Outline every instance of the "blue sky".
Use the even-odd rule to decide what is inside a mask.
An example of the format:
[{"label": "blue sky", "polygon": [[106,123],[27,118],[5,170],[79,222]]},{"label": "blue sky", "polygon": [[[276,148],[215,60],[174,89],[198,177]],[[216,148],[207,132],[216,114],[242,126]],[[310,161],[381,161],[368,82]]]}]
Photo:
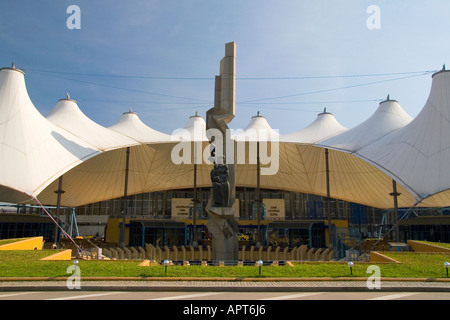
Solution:
[{"label": "blue sky", "polygon": [[[228,126],[236,129],[245,127],[258,110],[266,117],[272,127],[283,133],[295,132],[310,124],[325,106],[343,126],[351,128],[367,119],[387,95],[397,100],[411,116],[415,117],[425,104],[431,84],[431,73],[425,74],[418,72],[442,69],[442,64],[450,63],[449,18],[450,0],[408,1],[361,0],[357,1],[243,0],[130,0],[57,0],[0,1],[0,66],[10,66],[13,60],[16,67],[25,71],[26,82],[30,97],[40,112],[45,116],[68,92],[86,115],[103,126],[112,126],[130,106],[149,127],[168,133],[183,126],[196,111],[204,117],[214,98],[214,76],[219,74],[219,63],[224,55],[225,42],[235,41],[237,46],[236,77],[236,117]],[[66,22],[70,15],[66,11],[69,5],[77,5],[81,10],[81,29],[68,30]],[[380,7],[380,29],[368,29],[367,20],[372,16],[366,10],[371,4]]]}]

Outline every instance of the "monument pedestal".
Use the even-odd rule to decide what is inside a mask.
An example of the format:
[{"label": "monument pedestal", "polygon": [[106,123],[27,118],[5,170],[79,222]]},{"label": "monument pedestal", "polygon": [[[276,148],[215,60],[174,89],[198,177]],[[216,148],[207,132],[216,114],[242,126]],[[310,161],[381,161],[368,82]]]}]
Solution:
[{"label": "monument pedestal", "polygon": [[237,236],[238,230],[238,225],[234,218],[234,211],[232,207],[212,207],[209,202],[206,208],[209,217],[207,227],[212,236],[212,259],[216,261],[238,261],[238,240]]}]

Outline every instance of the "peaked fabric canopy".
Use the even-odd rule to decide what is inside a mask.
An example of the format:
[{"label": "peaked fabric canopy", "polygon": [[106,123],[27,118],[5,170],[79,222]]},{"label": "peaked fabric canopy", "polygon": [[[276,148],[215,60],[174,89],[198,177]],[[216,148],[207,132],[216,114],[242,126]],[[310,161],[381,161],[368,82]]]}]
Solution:
[{"label": "peaked fabric canopy", "polygon": [[[106,152],[83,163],[64,175],[64,183],[63,188],[65,192],[61,200],[62,205],[74,206],[123,197],[126,189],[126,196],[146,192],[176,189],[193,188],[193,145],[189,141],[182,151],[190,153],[187,160],[183,163],[177,165],[172,158],[174,148],[182,142],[177,138],[171,138],[168,134],[165,139],[152,141],[144,136],[139,136],[147,143],[125,149],[117,149]],[[198,167],[199,186],[208,186],[210,182],[209,175],[212,167],[204,164]],[[56,181],[39,195],[39,199],[44,203],[53,203],[56,199],[52,190],[58,186]],[[204,125],[204,120],[198,115],[190,118],[185,128],[200,130]],[[125,129],[124,116],[129,120],[130,116],[136,120],[137,115],[125,114],[119,122],[120,126],[113,125],[113,128],[123,130],[122,132],[135,132],[136,128],[129,127]],[[142,129],[140,122],[127,122],[131,126],[137,125]],[[200,129],[196,127],[200,124]]]},{"label": "peaked fabric canopy", "polygon": [[[332,136],[337,137],[348,132],[335,118],[333,114],[325,110],[309,125],[296,133],[280,136],[280,171],[287,171],[285,184],[294,186],[302,184],[301,192],[309,193],[327,196],[325,148],[314,144]],[[389,195],[392,191],[392,181],[390,177],[370,164],[349,153],[328,150],[330,185],[330,197],[380,208],[393,208],[393,200]],[[399,206],[404,207],[414,204],[414,198],[399,185],[399,190],[405,194],[403,198],[399,200]]]},{"label": "peaked fabric canopy", "polygon": [[170,135],[155,130],[149,127],[141,121],[136,113],[131,111],[131,107],[129,112],[125,112],[117,123],[109,127],[109,128],[144,144],[148,143],[169,142],[173,139]]},{"label": "peaked fabric canopy", "polygon": [[356,153],[361,157],[389,175],[414,195],[417,200],[430,205],[441,206],[450,206],[450,171],[448,167],[450,156],[450,71],[443,70],[434,74],[432,78],[432,84],[429,96],[424,107],[415,119],[401,129],[392,133],[361,149]]},{"label": "peaked fabric canopy", "polygon": [[4,201],[13,202],[21,202],[29,200],[31,196],[36,196],[53,181],[61,175],[84,161],[100,153],[96,147],[53,124],[43,117],[35,107],[29,97],[25,84],[24,73],[14,67],[8,68],[1,68],[0,73],[0,153],[2,157],[0,164],[0,198]]},{"label": "peaked fabric canopy", "polygon": [[60,99],[54,108],[46,117],[50,121],[56,125],[68,131],[93,145],[99,150],[106,151],[130,146],[139,144],[139,142],[122,134],[104,127],[96,123],[87,117],[79,108],[75,100],[70,99],[68,94],[66,99]]},{"label": "peaked fabric canopy", "polygon": [[[140,193],[193,187],[195,147],[201,145],[201,159],[197,168],[197,187],[210,187],[211,163],[204,161],[210,147],[204,119],[198,115],[190,117],[185,127],[171,135],[158,132],[145,125],[134,112],[126,112],[116,124],[108,128],[98,125],[83,114],[74,100],[62,98],[45,119],[33,105],[26,90],[23,72],[14,68],[2,68],[0,72],[0,151],[3,157],[0,167],[0,201],[17,202],[29,200],[31,196],[38,196],[42,203],[55,204],[57,200],[58,178],[64,174],[61,206],[76,206]],[[260,188],[327,195],[325,150],[328,150],[331,197],[381,208],[392,208],[392,178],[398,182],[399,207],[409,207],[419,202],[420,206],[450,206],[450,173],[445,167],[450,155],[450,73],[444,70],[434,75],[430,95],[421,113],[412,121],[396,101],[389,99],[381,103],[375,113],[358,127],[347,129],[340,125],[331,113],[323,112],[308,126],[292,134],[282,135],[271,128],[266,118],[259,115],[252,118],[243,132],[235,131],[236,151],[236,186],[241,187],[255,187],[257,182],[256,160],[251,155],[251,142],[260,141],[260,153],[261,165]],[[239,141],[246,141],[245,162],[239,154]]]},{"label": "peaked fabric canopy", "polygon": [[194,116],[191,116],[186,124],[183,128],[176,129],[173,133],[173,140],[194,141],[198,142],[202,141],[207,143],[209,140],[206,134],[206,124],[205,120],[201,116],[196,113]]},{"label": "peaked fabric canopy", "polygon": [[280,137],[279,132],[276,130],[272,129],[267,120],[264,116],[261,116],[258,111],[258,115],[252,117],[248,125],[242,130],[236,130],[235,135],[234,133],[233,139],[237,141],[254,141],[252,142],[261,141],[279,141]]},{"label": "peaked fabric canopy", "polygon": [[[325,152],[324,148],[312,145],[311,142],[347,130],[340,125],[331,113],[325,112],[318,115],[314,122],[305,128],[292,135],[288,135],[293,142],[286,142],[286,136],[281,136],[278,147],[272,142],[268,151],[263,144],[260,150],[262,160],[260,182],[261,188],[274,189],[314,194],[327,196]],[[392,191],[392,181],[390,177],[373,166],[351,154],[330,150],[329,155],[331,197],[381,208],[393,208],[393,200],[389,195]],[[238,165],[236,169],[236,182],[238,186],[255,187],[257,182],[256,161],[248,158],[245,165]],[[257,116],[252,118],[241,137],[250,136],[245,132],[250,129],[255,130],[261,130],[265,132],[258,141],[264,141],[265,133],[273,131],[265,117]],[[399,202],[400,206],[407,206],[414,203],[414,198],[400,186],[399,189],[406,194]],[[275,166],[276,174],[271,174]],[[248,155],[253,153],[247,148]],[[264,175],[264,169],[268,174]],[[301,135],[303,131],[305,135]]]},{"label": "peaked fabric canopy", "polygon": [[388,96],[388,99],[380,103],[378,108],[371,117],[359,125],[335,136],[321,141],[313,141],[316,145],[348,152],[354,152],[392,132],[401,128],[408,124],[412,119],[403,109],[396,100],[390,100]]},{"label": "peaked fabric canopy", "polygon": [[281,142],[290,142],[307,144],[311,144],[316,143],[322,140],[343,132],[348,130],[340,124],[336,119],[332,113],[326,112],[325,108],[324,112],[319,114],[314,122],[309,125],[303,129],[297,132],[289,134],[283,135],[279,138]]}]

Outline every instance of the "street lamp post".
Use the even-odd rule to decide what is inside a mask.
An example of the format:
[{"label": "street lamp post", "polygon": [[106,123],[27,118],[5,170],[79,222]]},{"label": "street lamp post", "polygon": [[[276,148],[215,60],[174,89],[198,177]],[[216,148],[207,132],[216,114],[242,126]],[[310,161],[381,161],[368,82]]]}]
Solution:
[{"label": "street lamp post", "polygon": [[259,276],[261,276],[261,267],[263,266],[263,262],[262,260],[258,260],[255,265],[259,268]]},{"label": "street lamp post", "polygon": [[350,270],[350,274],[353,275],[352,271],[354,263],[351,261],[349,261],[348,264],[348,266]]},{"label": "street lamp post", "polygon": [[164,260],[165,274],[166,277],[167,273],[167,268],[170,264],[170,261],[168,260]]}]

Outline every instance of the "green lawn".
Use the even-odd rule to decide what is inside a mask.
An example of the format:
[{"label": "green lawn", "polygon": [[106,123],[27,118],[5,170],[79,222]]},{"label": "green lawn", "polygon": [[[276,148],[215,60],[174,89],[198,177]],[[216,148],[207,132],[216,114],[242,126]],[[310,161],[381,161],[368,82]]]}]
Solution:
[{"label": "green lawn", "polygon": [[[56,250],[38,250],[36,251],[0,251],[0,277],[66,277],[70,275],[66,271],[68,266],[72,265],[72,261],[39,261],[40,258],[53,254]],[[382,277],[438,278],[446,278],[445,269],[443,265],[445,261],[450,261],[450,254],[392,253],[385,254],[403,263],[401,264],[378,264]],[[79,265],[82,277],[165,277],[165,266],[143,267],[138,266],[141,261],[99,260],[80,260]],[[350,270],[346,263],[308,263],[294,262],[294,267],[284,266],[274,267],[266,265],[261,268],[261,277],[279,277],[288,278],[311,277],[350,277]],[[223,267],[213,266],[204,267],[196,265],[187,267],[179,266],[171,266],[167,268],[167,277],[222,277],[245,278],[259,278],[259,268],[252,266],[227,266]],[[367,267],[371,264],[355,262],[352,272],[354,277],[368,277],[373,274],[367,272]]]},{"label": "green lawn", "polygon": [[1,239],[0,242],[0,246],[16,242],[26,239],[27,238],[17,238],[15,239]]},{"label": "green lawn", "polygon": [[426,244],[429,244],[442,247],[448,249],[450,249],[450,243],[433,242],[427,241],[419,241],[417,242],[422,242]]}]

